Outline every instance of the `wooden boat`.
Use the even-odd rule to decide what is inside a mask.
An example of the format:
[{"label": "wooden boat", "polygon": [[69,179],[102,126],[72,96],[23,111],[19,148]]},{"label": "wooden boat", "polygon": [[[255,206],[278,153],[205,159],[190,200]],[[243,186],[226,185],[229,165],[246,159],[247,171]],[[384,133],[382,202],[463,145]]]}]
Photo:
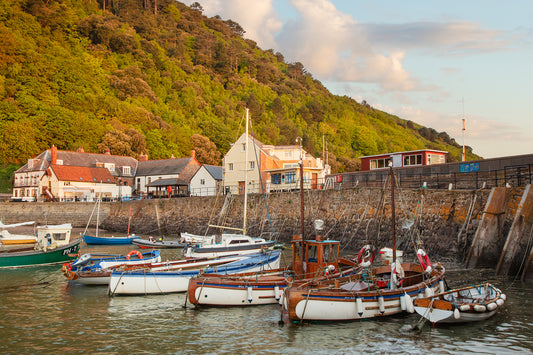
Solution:
[{"label": "wooden boat", "polygon": [[65,263],[62,268],[63,273],[67,279],[84,284],[99,285],[108,285],[109,279],[112,269],[125,265],[129,266],[144,265],[161,261],[160,250],[155,250],[150,252],[142,253],[136,250],[130,252],[126,255],[84,254],[77,259],[69,263]]},{"label": "wooden boat", "polygon": [[455,289],[433,295],[434,296],[416,299],[413,301],[414,309],[417,313],[425,318],[434,324],[439,323],[454,323],[478,321],[487,319],[493,316],[503,305],[506,299],[506,295],[490,283],[482,284]]},{"label": "wooden boat", "polygon": [[412,299],[430,296],[438,292],[444,291],[444,279],[445,269],[439,264],[432,264],[423,250],[418,250],[419,263],[401,263],[396,255],[394,191],[394,173],[391,165],[390,170],[392,226],[392,264],[379,267],[360,274],[351,275],[341,279],[313,281],[302,285],[294,285],[285,289],[281,303],[283,315],[291,322],[314,321],[348,321],[393,315],[405,311],[414,312]]},{"label": "wooden boat", "polygon": [[22,226],[31,225],[35,224],[35,221],[5,225],[0,220],[0,245],[12,245],[31,244],[35,244],[37,239],[36,235],[17,234],[13,234],[8,231],[9,228],[14,228]]},{"label": "wooden boat", "polygon": [[201,273],[206,274],[233,274],[247,272],[255,272],[263,270],[275,269],[279,268],[280,258],[281,251],[276,250],[254,254],[240,255],[237,260],[226,264],[213,266],[207,265],[204,268],[193,270],[157,271],[144,270],[120,272],[112,272],[109,284],[109,294],[114,295],[163,294],[187,291],[190,278]]},{"label": "wooden boat", "polygon": [[124,245],[131,244],[133,240],[141,238],[135,235],[131,235],[123,237],[117,237],[113,236],[107,237],[97,236],[93,236],[82,234],[83,239],[87,245]]},{"label": "wooden boat", "polygon": [[155,248],[160,249],[179,248],[183,248],[188,245],[186,243],[182,243],[178,241],[171,241],[157,240],[150,236],[148,240],[144,239],[135,239],[131,241],[131,243],[143,249],[153,249]]},{"label": "wooden boat", "polygon": [[[285,288],[290,284],[307,282],[311,280],[320,280],[326,278],[335,278],[348,275],[359,271],[357,263],[346,258],[339,258],[339,241],[327,240],[320,236],[313,240],[302,241],[301,235],[293,236],[292,245],[292,267],[274,270],[266,270],[261,272],[242,275],[201,275],[191,278],[188,289],[188,300],[192,305],[213,306],[245,306],[278,303]],[[304,263],[302,263],[300,254],[303,249]]]},{"label": "wooden boat", "polygon": [[75,257],[70,255],[76,254],[79,250],[80,240],[71,241],[71,224],[63,224],[61,225],[50,225],[37,227],[37,239],[35,246],[12,249],[0,249],[0,268],[9,267],[22,267],[40,265],[44,265],[60,263],[74,259]]}]

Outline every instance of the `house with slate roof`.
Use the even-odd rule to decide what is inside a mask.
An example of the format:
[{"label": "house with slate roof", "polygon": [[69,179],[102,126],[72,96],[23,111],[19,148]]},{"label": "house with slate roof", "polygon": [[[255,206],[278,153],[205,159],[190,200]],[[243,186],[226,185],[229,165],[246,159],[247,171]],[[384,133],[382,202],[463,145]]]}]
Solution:
[{"label": "house with slate roof", "polygon": [[223,170],[221,166],[206,165],[202,165],[197,171],[191,179],[189,184],[190,192],[190,196],[214,196],[221,192],[223,179]]},{"label": "house with slate roof", "polygon": [[135,183],[135,190],[140,194],[160,197],[189,196],[188,186],[190,181],[201,165],[195,157],[195,152],[191,151],[191,157],[154,160],[147,160],[147,155],[141,156],[136,170]]},{"label": "house with slate roof", "polygon": [[[69,151],[59,150],[54,145],[52,148],[43,152],[37,156],[28,160],[28,162],[14,173],[14,184],[12,200],[17,201],[38,201],[54,199],[59,199],[54,190],[50,188],[50,179],[46,178],[43,182],[43,178],[51,165],[63,166],[73,168],[73,174],[77,173],[81,173],[80,167],[89,168],[105,168],[114,179],[115,177],[116,193],[112,193],[113,196],[122,197],[128,196],[127,191],[132,190],[123,187],[128,186],[133,186],[135,174],[137,167],[137,160],[131,157],[112,155],[108,153],[103,154],[91,153],[85,153],[81,147],[77,152]],[[80,198],[81,195],[87,196],[85,192],[78,194],[64,194],[61,196],[71,196],[67,198]],[[91,200],[98,193],[97,189],[89,188],[92,195]],[[103,176],[100,172],[95,175],[91,175],[91,179],[98,179]],[[88,172],[83,172],[83,174],[88,174]],[[81,176],[77,176],[78,181]],[[82,180],[87,178],[82,176]],[[57,171],[62,168],[56,168]]]}]

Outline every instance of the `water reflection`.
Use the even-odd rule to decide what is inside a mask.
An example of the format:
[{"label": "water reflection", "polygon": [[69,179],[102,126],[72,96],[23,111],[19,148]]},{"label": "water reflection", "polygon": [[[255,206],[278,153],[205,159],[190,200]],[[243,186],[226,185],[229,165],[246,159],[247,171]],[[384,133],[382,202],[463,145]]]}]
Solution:
[{"label": "water reflection", "polygon": [[[189,305],[184,308],[185,294],[149,296],[108,297],[106,287],[90,287],[68,282],[63,276],[59,266],[42,267],[0,271],[0,331],[3,340],[0,344],[0,352],[4,354],[24,354],[69,352],[134,353],[232,353],[334,354],[379,353],[528,353],[533,350],[533,340],[531,340],[533,287],[492,276],[492,271],[467,272],[456,266],[449,267],[448,283],[456,287],[482,281],[494,282],[508,297],[506,304],[494,317],[484,322],[434,327],[426,323],[421,331],[405,331],[403,326],[419,323],[419,317],[413,314],[356,322],[294,325],[290,324],[279,326],[280,314],[278,305],[243,308],[217,308],[195,309]],[[106,252],[127,253],[132,247],[91,247],[91,252]],[[176,257],[176,251],[163,250],[163,259]]]}]

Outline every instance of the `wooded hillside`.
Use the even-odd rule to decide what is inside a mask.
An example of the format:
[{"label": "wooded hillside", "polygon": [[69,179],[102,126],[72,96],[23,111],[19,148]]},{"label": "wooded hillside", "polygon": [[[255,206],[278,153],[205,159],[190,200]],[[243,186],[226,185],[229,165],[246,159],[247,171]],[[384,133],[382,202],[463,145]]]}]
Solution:
[{"label": "wooded hillside", "polygon": [[[359,156],[426,148],[449,151],[448,161],[460,160],[462,148],[447,134],[396,117],[344,96],[333,95],[299,63],[286,63],[282,54],[259,48],[254,41],[243,38],[244,30],[234,21],[205,17],[199,4],[189,7],[179,2],[168,0],[46,0],[1,0],[0,5],[0,166],[25,163],[27,159],[54,145],[60,149],[75,150],[81,146],[86,151],[130,155],[134,157],[146,151],[151,159],[187,156],[192,148],[202,152],[198,157],[206,163],[216,164],[243,130],[244,107],[250,108],[254,136],[266,144],[295,144],[296,137],[302,136],[305,150],[320,157],[324,135],[333,172],[357,170]],[[477,158],[468,147],[467,158]]]}]

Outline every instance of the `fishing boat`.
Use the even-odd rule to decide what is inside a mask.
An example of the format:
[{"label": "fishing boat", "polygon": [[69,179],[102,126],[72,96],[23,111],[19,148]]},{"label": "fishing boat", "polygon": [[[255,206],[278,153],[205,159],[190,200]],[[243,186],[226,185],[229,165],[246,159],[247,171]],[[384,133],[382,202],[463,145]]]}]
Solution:
[{"label": "fishing boat", "polygon": [[12,245],[31,244],[35,244],[37,239],[36,235],[16,234],[11,233],[8,229],[23,226],[32,225],[36,223],[34,221],[11,224],[8,225],[4,224],[0,220],[0,245]]},{"label": "fishing boat", "polygon": [[434,324],[439,323],[459,323],[485,320],[493,316],[503,305],[506,299],[506,295],[493,285],[489,283],[485,283],[451,290],[436,294],[430,297],[420,298],[413,300],[414,310],[420,315]]},{"label": "fishing boat", "polygon": [[158,271],[144,270],[120,272],[112,272],[109,284],[109,295],[165,294],[170,293],[183,292],[187,291],[190,278],[199,274],[233,274],[247,272],[257,272],[263,270],[279,269],[281,251],[275,249],[274,251],[262,252],[254,254],[239,255],[236,261],[224,264],[212,266],[208,264],[204,268],[193,270]]},{"label": "fishing boat", "polygon": [[[357,263],[349,258],[339,258],[340,242],[333,240],[326,240],[320,234],[324,224],[322,220],[315,220],[314,225],[317,235],[315,240],[307,240],[304,235],[305,229],[304,214],[303,165],[300,159],[301,235],[294,235],[292,241],[292,264],[285,269],[271,270],[243,275],[201,275],[191,278],[188,289],[188,301],[195,306],[248,306],[265,304],[278,303],[284,290],[288,285],[301,284],[316,280],[329,279],[343,277],[357,272],[361,269]],[[375,248],[371,251],[369,246],[369,254],[376,253]],[[362,263],[363,256],[361,253],[360,259]]]},{"label": "fishing boat", "polygon": [[142,249],[155,249],[153,248],[162,249],[179,248],[183,248],[189,244],[185,243],[182,243],[178,241],[168,241],[154,238],[150,236],[148,240],[144,239],[135,239],[130,242]]},{"label": "fishing boat", "polygon": [[71,241],[71,232],[72,228],[71,224],[64,224],[60,225],[37,226],[37,240],[34,246],[15,248],[17,249],[0,249],[0,268],[9,267],[22,267],[40,265],[44,265],[60,263],[74,259],[77,252],[79,251],[80,239]]},{"label": "fishing boat", "polygon": [[444,292],[444,267],[438,263],[432,264],[425,252],[421,249],[416,252],[420,263],[401,263],[396,254],[394,191],[394,175],[392,165],[390,171],[392,227],[392,263],[371,269],[355,275],[350,275],[341,279],[313,281],[302,285],[296,285],[286,288],[281,301],[283,316],[291,322],[314,321],[349,321],[393,315],[405,311],[414,312],[412,299],[431,296],[438,292]]},{"label": "fishing boat", "polygon": [[[220,242],[214,243],[212,239],[208,238],[204,241],[196,245],[189,246],[186,250],[186,257],[218,257],[237,253],[242,254],[257,253],[267,249],[273,249],[276,244],[275,241],[257,237],[252,237],[247,235],[247,209],[248,187],[248,169],[244,169],[244,195],[243,218],[243,229],[224,226],[208,225],[211,227],[241,231],[243,234],[227,233],[222,233]],[[245,158],[245,162],[248,162],[249,140],[249,109],[246,109],[246,123]]]},{"label": "fishing boat", "polygon": [[109,277],[112,270],[125,265],[129,266],[144,265],[161,261],[160,251],[156,250],[144,253],[134,250],[125,255],[93,254],[83,254],[77,259],[71,262],[65,263],[62,268],[63,273],[67,279],[84,284],[97,285],[107,285],[109,282]]}]

